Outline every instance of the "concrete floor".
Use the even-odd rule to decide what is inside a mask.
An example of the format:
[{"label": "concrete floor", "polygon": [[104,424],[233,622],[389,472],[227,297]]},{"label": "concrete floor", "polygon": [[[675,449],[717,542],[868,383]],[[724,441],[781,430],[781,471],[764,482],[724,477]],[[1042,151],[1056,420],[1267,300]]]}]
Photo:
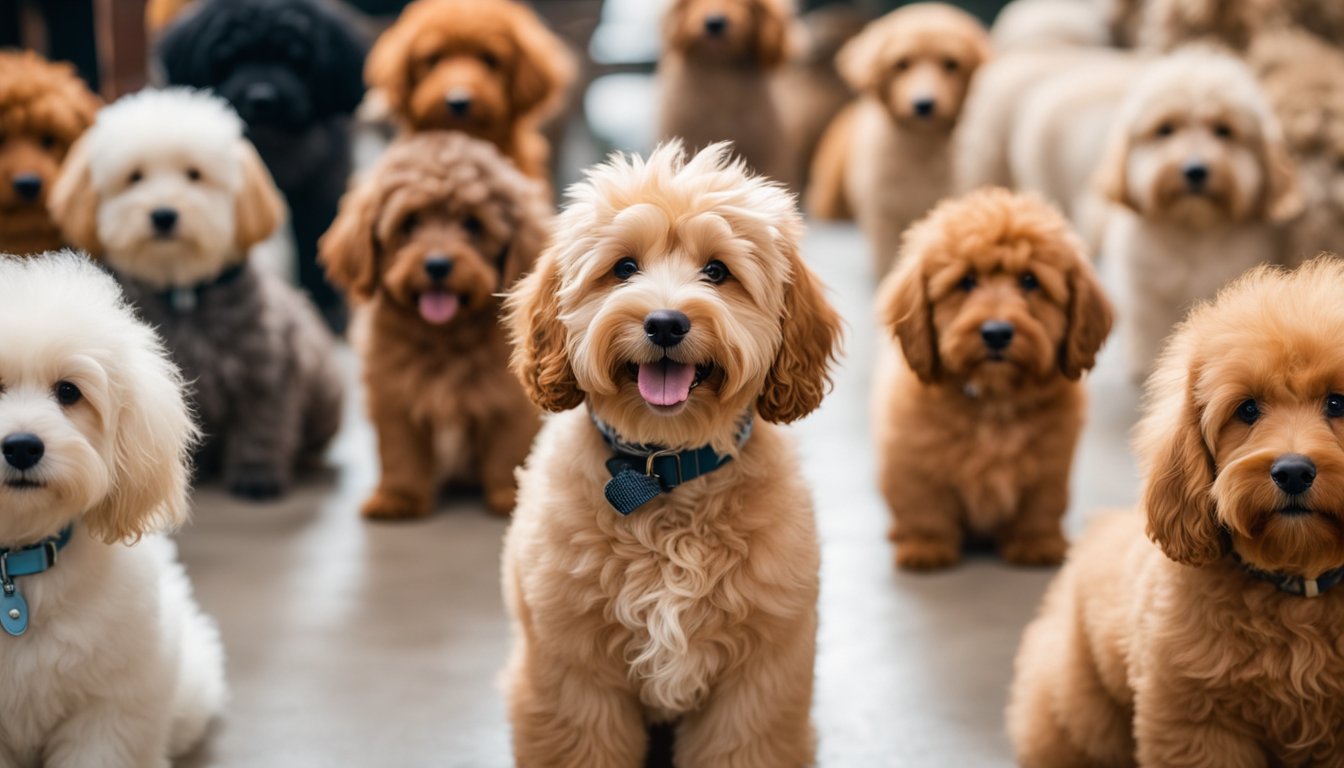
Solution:
[{"label": "concrete floor", "polygon": [[[510,641],[497,581],[503,521],[488,515],[476,498],[453,500],[427,521],[399,525],[362,523],[356,507],[377,478],[373,436],[355,394],[346,428],[333,449],[330,476],[311,480],[280,504],[251,505],[234,502],[215,489],[200,490],[194,522],[180,534],[181,552],[205,609],[219,619],[229,656],[232,703],[206,745],[184,765],[312,767],[353,766],[456,766],[486,768],[511,765],[505,712],[496,681]],[[885,536],[889,517],[876,489],[867,410],[874,332],[868,262],[862,239],[853,228],[815,226],[804,248],[850,323],[845,354],[833,392],[820,410],[795,428],[816,497],[823,551],[821,614],[814,721],[820,737],[819,765],[842,768],[889,766],[999,766],[1012,764],[1001,721],[1017,640],[1052,573],[1008,567],[986,555],[936,576],[897,574]],[[1134,503],[1138,487],[1126,440],[1138,399],[1126,380],[1114,336],[1091,382],[1091,417],[1075,468],[1069,530],[1074,533],[1097,508]]]}]

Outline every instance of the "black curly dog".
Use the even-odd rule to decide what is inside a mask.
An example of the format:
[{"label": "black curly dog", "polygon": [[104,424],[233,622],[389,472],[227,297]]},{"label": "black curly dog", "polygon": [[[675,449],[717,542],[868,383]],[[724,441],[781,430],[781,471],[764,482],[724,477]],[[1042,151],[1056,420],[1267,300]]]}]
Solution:
[{"label": "black curly dog", "polygon": [[230,102],[247,125],[248,134],[288,202],[297,251],[299,279],[332,326],[339,331],[344,326],[345,310],[339,293],[326,282],[323,270],[316,263],[317,241],[333,221],[351,169],[350,116],[364,97],[363,66],[368,44],[346,19],[314,0],[202,0],[166,30],[156,50],[170,84],[210,89]]}]

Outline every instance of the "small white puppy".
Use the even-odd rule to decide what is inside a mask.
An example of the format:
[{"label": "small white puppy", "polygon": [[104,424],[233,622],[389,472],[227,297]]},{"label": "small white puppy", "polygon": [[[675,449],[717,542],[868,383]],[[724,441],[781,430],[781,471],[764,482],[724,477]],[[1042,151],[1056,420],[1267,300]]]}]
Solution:
[{"label": "small white puppy", "polygon": [[187,509],[187,452],[197,434],[181,391],[182,381],[154,333],[134,317],[114,280],[80,255],[55,253],[23,260],[0,255],[0,320],[8,330],[0,357],[0,626],[0,766],[162,766],[197,743],[224,700],[223,655],[215,625],[198,609],[171,542],[153,533],[184,521]]}]

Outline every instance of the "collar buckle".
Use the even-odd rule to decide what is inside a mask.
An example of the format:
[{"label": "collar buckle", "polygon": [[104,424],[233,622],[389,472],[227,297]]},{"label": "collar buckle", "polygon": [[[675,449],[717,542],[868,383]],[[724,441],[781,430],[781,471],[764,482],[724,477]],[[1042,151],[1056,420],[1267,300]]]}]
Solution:
[{"label": "collar buckle", "polygon": [[654,464],[657,459],[664,456],[671,456],[674,460],[674,465],[677,471],[677,476],[675,482],[670,485],[674,486],[680,484],[684,475],[681,464],[681,456],[680,452],[669,449],[660,449],[649,454],[646,459],[645,474],[656,479],[663,484],[663,477],[654,471]]},{"label": "collar buckle", "polygon": [[57,543],[54,539],[49,539],[44,542],[44,548],[46,552],[48,563],[47,568],[54,567],[57,563],[59,550]]}]

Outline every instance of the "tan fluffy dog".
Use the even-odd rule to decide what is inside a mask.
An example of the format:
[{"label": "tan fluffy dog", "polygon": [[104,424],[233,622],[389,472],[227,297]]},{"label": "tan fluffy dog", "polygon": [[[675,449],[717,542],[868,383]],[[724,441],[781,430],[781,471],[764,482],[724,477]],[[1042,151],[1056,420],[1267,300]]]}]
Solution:
[{"label": "tan fluffy dog", "polygon": [[1122,104],[1097,176],[1103,192],[1117,206],[1107,218],[1103,255],[1119,259],[1126,273],[1131,373],[1138,382],[1149,369],[1163,339],[1196,299],[1211,298],[1220,286],[1256,264],[1279,261],[1282,253],[1282,224],[1300,213],[1301,203],[1296,176],[1276,119],[1251,71],[1238,59],[1212,51],[1190,50],[1171,55],[1149,66]]},{"label": "tan fluffy dog", "polygon": [[659,141],[680,138],[690,149],[699,149],[717,141],[732,140],[735,151],[754,171],[791,184],[797,175],[774,80],[786,53],[786,33],[793,17],[787,0],[673,0],[663,21],[663,53],[657,66],[660,95]]},{"label": "tan fluffy dog", "polygon": [[499,295],[532,266],[544,240],[551,210],[541,184],[522,175],[492,145],[453,132],[427,132],[400,139],[342,202],[340,214],[321,242],[321,257],[332,281],[346,289],[355,303],[366,305],[360,316],[359,340],[370,415],[378,435],[382,472],[378,488],[362,507],[365,515],[373,517],[415,517],[429,514],[439,478],[483,487],[489,510],[505,515],[515,506],[515,469],[524,459],[539,425],[539,416],[508,369],[508,343],[498,321]]},{"label": "tan fluffy dog", "polygon": [[60,228],[47,211],[46,200],[64,157],[77,138],[92,124],[99,102],[69,64],[49,62],[31,51],[0,53],[0,253],[34,254],[59,248],[63,243]]},{"label": "tan fluffy dog", "polygon": [[1059,526],[1067,507],[1070,467],[1083,416],[1084,392],[1078,378],[1090,367],[1111,326],[1111,309],[1063,216],[1041,200],[991,188],[943,203],[906,233],[899,267],[884,281],[878,303],[883,321],[897,340],[880,361],[874,393],[882,490],[892,512],[897,565],[917,569],[945,567],[958,561],[966,537],[993,539],[1005,561],[1026,565],[1059,563],[1067,547]]},{"label": "tan fluffy dog", "polygon": [[951,6],[938,3],[919,3],[896,10],[872,23],[839,53],[838,68],[851,87],[862,94],[860,99],[840,114],[828,129],[814,159],[807,199],[811,214],[824,218],[843,218],[853,214],[868,239],[879,275],[885,273],[896,256],[901,232],[952,189],[950,140],[973,74],[989,55],[988,33],[975,18]]},{"label": "tan fluffy dog", "polygon": [[[504,551],[504,589],[514,620],[514,648],[506,680],[516,759],[520,766],[623,767],[641,765],[647,748],[646,723],[675,723],[677,763],[689,766],[797,766],[812,763],[811,699],[819,557],[812,506],[789,441],[775,423],[791,422],[816,408],[825,392],[840,321],[797,250],[802,226],[790,195],[727,161],[728,145],[714,145],[686,161],[675,141],[642,160],[617,156],[577,187],[538,266],[508,301],[515,344],[514,367],[537,404],[560,414],[547,421],[520,477],[520,500]],[[604,485],[617,482],[606,462],[661,449],[680,451],[701,446],[731,460],[621,516],[604,497]],[[634,477],[648,479],[642,457]]]},{"label": "tan fluffy dog", "polygon": [[565,46],[527,6],[513,0],[417,0],[406,7],[396,23],[380,36],[368,55],[365,77],[370,87],[380,89],[403,126],[412,131],[440,129],[457,130],[495,144],[530,177],[548,178],[549,146],[538,128],[559,106],[574,75],[574,61]]},{"label": "tan fluffy dog", "polygon": [[1124,514],[1098,522],[1074,550],[1022,640],[1008,714],[1009,728],[1022,765],[1036,766],[1320,766],[1344,763],[1344,658],[1338,651],[1344,628],[1344,589],[1330,590],[1344,566],[1344,455],[1338,437],[1344,412],[1344,357],[1337,342],[1344,331],[1344,264],[1325,258],[1292,273],[1261,267],[1194,311],[1174,337],[1149,385],[1149,399],[1136,442],[1145,480],[1141,506],[1153,544],[1144,539],[1141,516]]}]

